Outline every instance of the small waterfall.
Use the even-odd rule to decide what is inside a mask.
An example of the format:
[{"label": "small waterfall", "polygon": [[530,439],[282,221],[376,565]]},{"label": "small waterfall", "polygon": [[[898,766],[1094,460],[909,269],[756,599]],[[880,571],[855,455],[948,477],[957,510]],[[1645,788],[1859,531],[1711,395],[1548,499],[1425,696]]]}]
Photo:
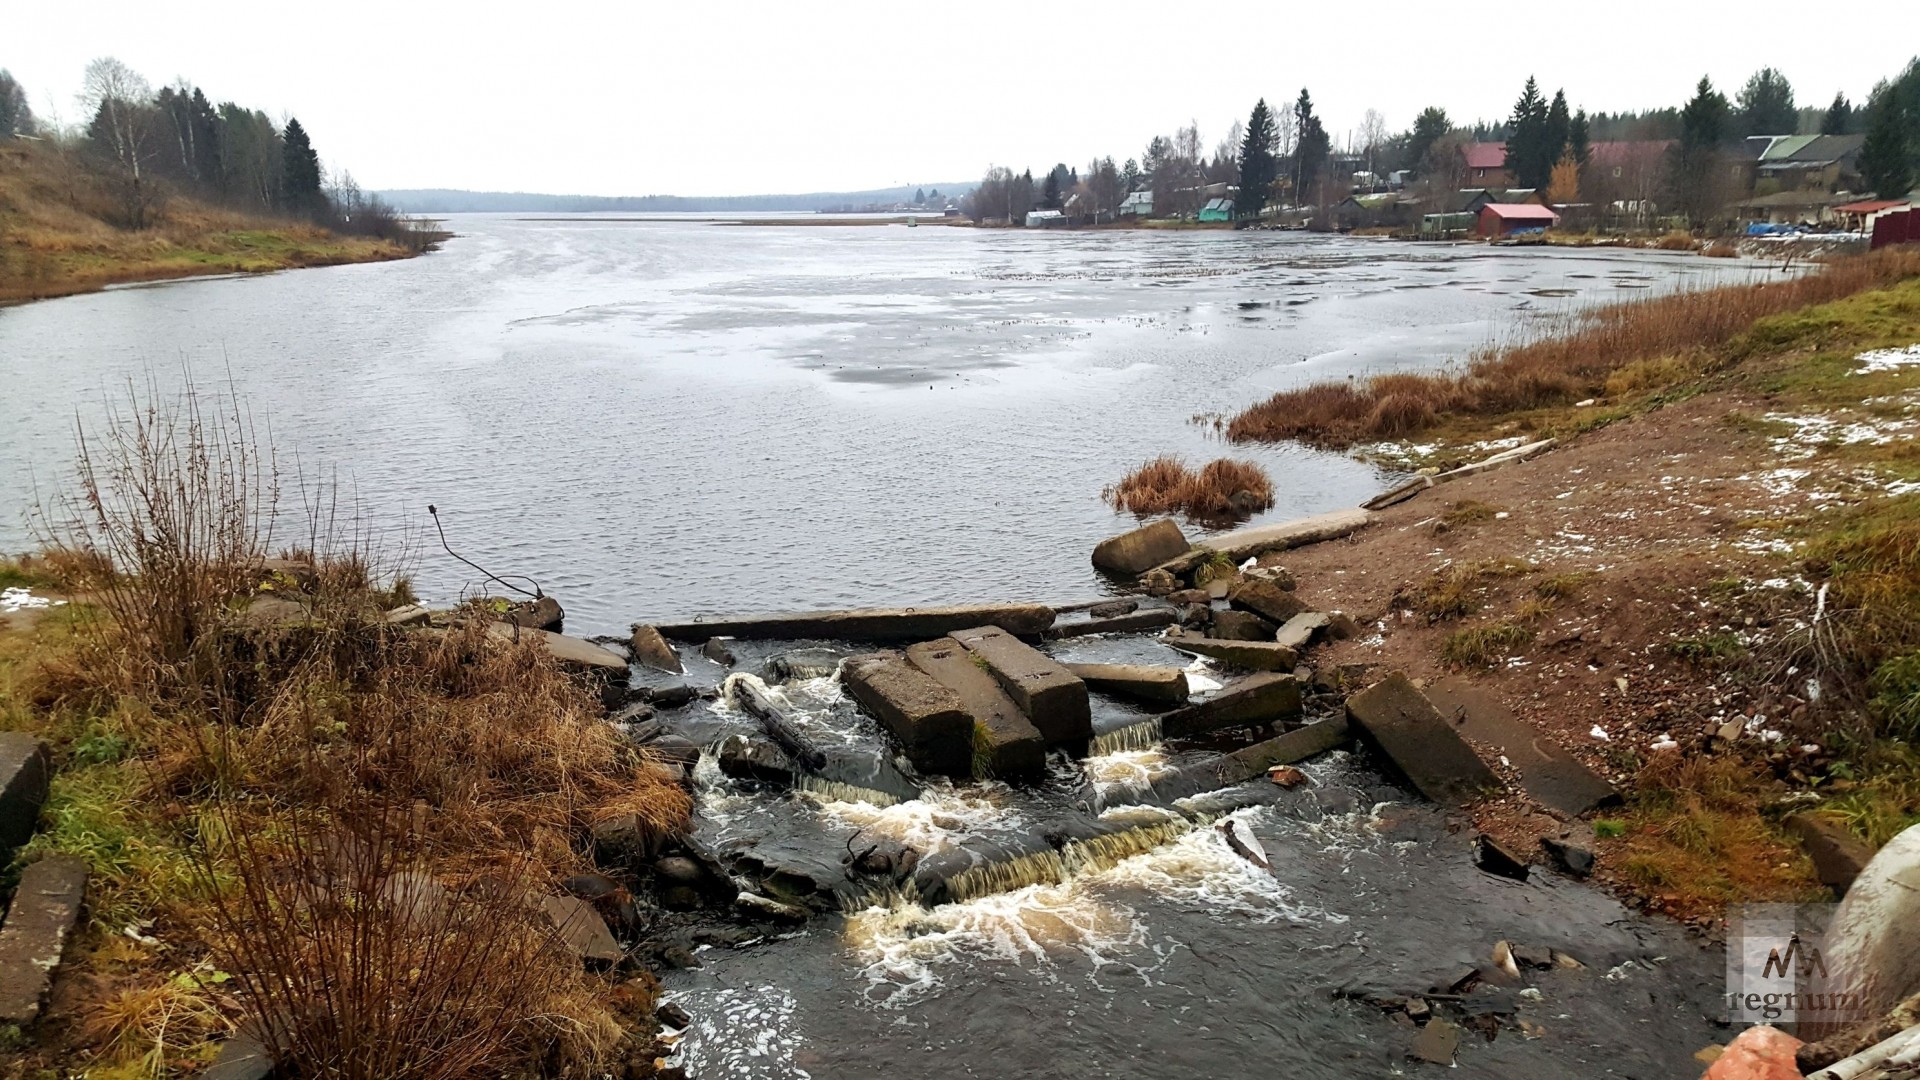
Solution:
[{"label": "small waterfall", "polygon": [[1074,875],[1105,870],[1132,856],[1140,855],[1171,842],[1191,831],[1195,826],[1183,817],[1106,834],[1083,841],[1069,842],[1058,851],[1033,852],[1011,860],[973,868],[956,875],[946,886],[952,900],[964,901],[1039,884],[1061,884]]},{"label": "small waterfall", "polygon": [[1057,884],[1065,880],[1070,871],[1067,861],[1060,852],[1046,850],[1021,856],[1011,860],[973,868],[954,876],[947,884],[947,892],[954,901],[964,901],[1039,884]]},{"label": "small waterfall", "polygon": [[1089,757],[1097,757],[1122,752],[1148,750],[1163,740],[1163,731],[1161,719],[1156,717],[1145,721],[1112,730],[1095,736],[1090,743]]},{"label": "small waterfall", "polygon": [[900,798],[888,792],[809,775],[795,775],[794,789],[830,802],[861,802],[882,808],[900,804]]}]

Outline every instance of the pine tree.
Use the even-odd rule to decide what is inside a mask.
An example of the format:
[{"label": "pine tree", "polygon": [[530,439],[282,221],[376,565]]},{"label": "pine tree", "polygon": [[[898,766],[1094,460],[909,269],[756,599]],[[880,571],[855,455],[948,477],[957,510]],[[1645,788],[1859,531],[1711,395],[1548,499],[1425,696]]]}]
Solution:
[{"label": "pine tree", "polygon": [[1506,168],[1514,174],[1517,187],[1540,189],[1548,184],[1557,149],[1549,146],[1549,106],[1540,93],[1536,80],[1529,75],[1509,121],[1510,131],[1507,141]]},{"label": "pine tree", "polygon": [[1590,121],[1583,108],[1575,113],[1570,122],[1567,147],[1577,165],[1584,169],[1591,161]]},{"label": "pine tree", "polygon": [[1912,116],[1896,85],[1877,95],[1867,110],[1866,135],[1859,158],[1860,172],[1868,187],[1882,198],[1903,198],[1915,184],[1915,166],[1911,130],[1920,118]]},{"label": "pine tree", "polygon": [[1061,204],[1060,191],[1060,182],[1058,174],[1050,171],[1046,176],[1042,187],[1041,206],[1045,209],[1059,209]]},{"label": "pine tree", "polygon": [[1798,131],[1798,115],[1791,86],[1784,74],[1769,66],[1753,74],[1737,96],[1739,108],[1738,125],[1740,135],[1791,135]]},{"label": "pine tree", "polygon": [[916,189],[913,198],[913,204],[917,206],[926,204],[927,196],[924,189]]},{"label": "pine tree", "polygon": [[304,129],[297,119],[290,118],[283,134],[283,161],[281,179],[281,203],[285,208],[304,213],[312,213],[320,209],[322,198],[319,160]]},{"label": "pine tree", "polygon": [[11,74],[4,69],[0,69],[0,139],[9,139],[19,135],[32,134],[34,130],[34,120],[24,90]]},{"label": "pine tree", "polygon": [[1314,111],[1309,92],[1304,86],[1294,106],[1297,139],[1294,160],[1294,189],[1299,200],[1304,202],[1307,194],[1317,186],[1331,148],[1330,139]]},{"label": "pine tree", "polygon": [[1839,135],[1848,134],[1853,122],[1853,110],[1849,101],[1843,93],[1836,93],[1834,100],[1824,116],[1820,128],[1820,135]]},{"label": "pine tree", "polygon": [[1550,157],[1548,168],[1548,183],[1550,186],[1552,171],[1564,156],[1566,147],[1571,137],[1571,118],[1563,89],[1557,90],[1548,111],[1542,148]]},{"label": "pine tree", "polygon": [[1269,197],[1279,169],[1274,150],[1276,134],[1272,115],[1263,98],[1256,102],[1251,113],[1240,150],[1240,187],[1235,199],[1235,217],[1243,219],[1257,219]]},{"label": "pine tree", "polygon": [[1404,168],[1420,171],[1426,167],[1426,159],[1434,144],[1451,130],[1451,123],[1444,109],[1430,106],[1422,111],[1417,117],[1406,145],[1406,155],[1402,163]]},{"label": "pine tree", "polygon": [[1730,124],[1730,106],[1726,98],[1714,88],[1709,78],[1703,76],[1697,85],[1695,95],[1680,113],[1680,139],[1671,151],[1668,180],[1675,206],[1697,225],[1720,208],[1719,148]]}]

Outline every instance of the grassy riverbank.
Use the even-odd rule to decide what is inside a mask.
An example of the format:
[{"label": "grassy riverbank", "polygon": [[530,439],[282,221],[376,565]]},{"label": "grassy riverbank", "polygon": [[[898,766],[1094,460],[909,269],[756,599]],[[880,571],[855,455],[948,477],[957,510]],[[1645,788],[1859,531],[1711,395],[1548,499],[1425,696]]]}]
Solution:
[{"label": "grassy riverbank", "polygon": [[439,237],[421,234],[402,240],[337,235],[314,225],[212,206],[184,196],[165,199],[150,227],[130,231],[112,224],[111,203],[101,197],[89,175],[49,148],[17,143],[0,146],[0,304],[96,291],[108,285],[217,274],[260,272],[408,258],[426,249]]},{"label": "grassy riverbank", "polygon": [[236,1032],[249,1032],[278,1046],[285,1075],[456,1077],[476,1075],[651,1076],[655,1059],[652,977],[642,970],[591,971],[554,931],[551,896],[566,896],[568,878],[594,870],[595,829],[613,823],[640,845],[683,826],[690,804],[679,786],[605,722],[598,692],[530,639],[516,644],[489,634],[491,611],[428,628],[396,626],[386,612],[410,599],[404,578],[376,567],[365,539],[341,538],[271,560],[262,539],[272,493],[236,418],[222,420],[161,402],[91,441],[73,505],[98,507],[39,558],[0,563],[0,584],[71,602],[0,616],[0,729],[32,732],[50,744],[56,772],[40,831],[0,883],[12,888],[22,865],[48,855],[78,856],[90,868],[86,915],[43,1016],[28,1032],[0,1028],[0,1061],[16,1063],[10,1076],[160,1077],[198,1072]]},{"label": "grassy riverbank", "polygon": [[[1297,438],[1412,467],[1447,468],[1526,441],[1555,436],[1561,444],[1537,459],[1445,484],[1391,509],[1355,542],[1294,552],[1285,563],[1322,605],[1366,616],[1379,637],[1336,645],[1331,663],[1388,663],[1429,681],[1464,679],[1623,788],[1626,806],[1593,816],[1602,877],[1657,910],[1706,921],[1733,901],[1802,899],[1822,891],[1795,831],[1829,825],[1872,847],[1920,819],[1920,351],[1920,252],[1892,252],[1839,262],[1802,281],[1720,289],[1630,304],[1582,316],[1556,336],[1479,355],[1462,371],[1318,386],[1281,395],[1238,416],[1228,430],[1238,438]],[[1525,850],[1557,824],[1517,796],[1480,807],[1480,824]]]}]

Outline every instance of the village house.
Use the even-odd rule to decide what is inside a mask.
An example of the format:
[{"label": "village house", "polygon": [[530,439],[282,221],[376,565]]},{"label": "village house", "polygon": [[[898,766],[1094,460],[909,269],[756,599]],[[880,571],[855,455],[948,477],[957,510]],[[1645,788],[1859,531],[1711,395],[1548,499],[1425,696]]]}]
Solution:
[{"label": "village house", "polygon": [[1506,144],[1502,142],[1477,142],[1468,145],[1464,151],[1466,178],[1474,187],[1497,188],[1506,188],[1514,183],[1514,176],[1507,166]]},{"label": "village house", "polygon": [[1118,216],[1148,218],[1153,215],[1154,203],[1152,190],[1142,190],[1128,193],[1118,208]]},{"label": "village house", "polygon": [[1479,209],[1477,221],[1477,236],[1488,239],[1497,239],[1520,231],[1549,228],[1558,222],[1560,215],[1548,207],[1532,203],[1509,203],[1489,202]]}]

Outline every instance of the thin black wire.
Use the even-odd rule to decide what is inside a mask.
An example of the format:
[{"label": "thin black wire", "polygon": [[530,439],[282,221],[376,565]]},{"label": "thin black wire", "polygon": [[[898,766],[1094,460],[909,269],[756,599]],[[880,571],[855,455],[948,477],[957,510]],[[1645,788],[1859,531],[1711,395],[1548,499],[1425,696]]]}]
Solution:
[{"label": "thin black wire", "polygon": [[529,582],[534,586],[534,591],[530,592],[512,584],[508,580],[492,573],[479,565],[453,551],[447,540],[435,506],[430,503],[428,510],[434,521],[443,547],[450,556],[478,571],[487,578],[523,595],[539,600],[544,595],[537,581],[525,575],[508,575],[510,577]]}]

